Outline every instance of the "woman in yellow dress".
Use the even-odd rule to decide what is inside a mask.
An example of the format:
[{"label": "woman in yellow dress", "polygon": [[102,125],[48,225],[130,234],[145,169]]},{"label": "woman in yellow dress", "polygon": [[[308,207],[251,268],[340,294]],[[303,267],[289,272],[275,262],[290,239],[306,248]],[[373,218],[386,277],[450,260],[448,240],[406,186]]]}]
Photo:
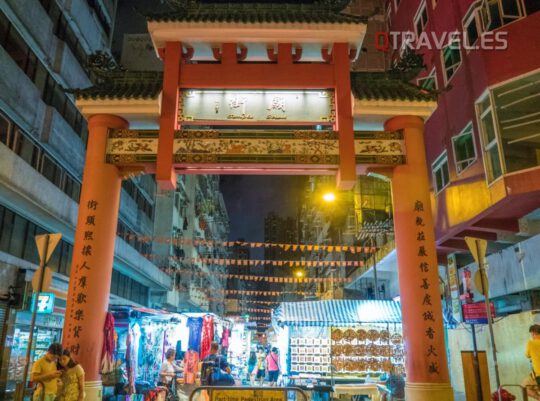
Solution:
[{"label": "woman in yellow dress", "polygon": [[68,350],[64,350],[63,354],[58,361],[65,371],[62,376],[63,388],[58,398],[58,401],[84,401],[85,396],[84,389],[84,370],[80,364],[72,359]]}]

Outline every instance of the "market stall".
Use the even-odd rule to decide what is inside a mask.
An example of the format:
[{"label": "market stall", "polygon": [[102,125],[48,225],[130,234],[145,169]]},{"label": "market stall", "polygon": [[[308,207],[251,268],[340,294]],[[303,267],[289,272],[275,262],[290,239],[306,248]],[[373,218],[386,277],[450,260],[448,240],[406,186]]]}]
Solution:
[{"label": "market stall", "polygon": [[404,374],[404,353],[402,341],[401,312],[399,303],[392,301],[354,300],[327,300],[305,302],[283,303],[273,312],[273,326],[282,339],[280,346],[282,367],[289,380],[296,385],[316,391],[315,397],[327,398],[330,391],[335,395],[344,394],[366,394],[377,398],[377,386],[390,371],[399,374]]},{"label": "market stall", "polygon": [[[225,354],[228,350],[233,326],[232,322],[210,313],[176,313],[139,307],[119,306],[112,306],[110,309],[114,318],[114,331],[115,345],[112,365],[121,369],[112,368],[114,374],[108,375],[101,375],[106,379],[106,384],[110,387],[114,387],[117,394],[120,387],[126,394],[141,394],[150,389],[154,388],[159,379],[159,373],[167,351],[173,348],[176,352],[176,359],[178,364],[184,363],[184,370],[179,374],[178,383],[182,385],[198,385],[199,362],[209,354],[212,341],[220,343]],[[122,369],[122,375],[115,372]]]}]

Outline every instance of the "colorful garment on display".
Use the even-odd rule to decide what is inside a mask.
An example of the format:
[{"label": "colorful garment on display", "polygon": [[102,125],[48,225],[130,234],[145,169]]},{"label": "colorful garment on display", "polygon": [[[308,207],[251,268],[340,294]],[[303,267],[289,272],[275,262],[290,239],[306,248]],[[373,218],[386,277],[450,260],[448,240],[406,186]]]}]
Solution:
[{"label": "colorful garment on display", "polygon": [[134,339],[135,335],[134,330],[134,326],[130,326],[127,333],[126,340],[126,367],[128,379],[129,394],[136,394],[135,384],[135,380],[137,368],[138,342],[139,341],[138,336],[140,336],[140,330],[137,336],[137,341],[135,346]]},{"label": "colorful garment on display", "polygon": [[222,336],[221,341],[221,346],[224,348],[228,348],[229,346],[230,330],[226,328],[223,328]]},{"label": "colorful garment on display", "polygon": [[190,350],[185,353],[184,362],[184,379],[186,384],[194,384],[198,373],[199,357],[198,352]]},{"label": "colorful garment on display", "polygon": [[200,359],[203,359],[210,354],[211,343],[213,342],[214,338],[214,320],[212,316],[208,315],[203,317],[202,336],[200,354]]},{"label": "colorful garment on display", "polygon": [[201,348],[201,337],[203,325],[203,318],[188,318],[187,323],[189,330],[189,334],[188,349],[190,349],[199,352]]},{"label": "colorful garment on display", "polygon": [[115,320],[111,312],[106,313],[106,318],[104,328],[104,339],[101,356],[102,360],[101,365],[101,373],[106,374],[112,372],[114,369],[114,356],[116,347],[115,346],[116,344],[115,339],[116,335],[114,327],[115,325]]}]

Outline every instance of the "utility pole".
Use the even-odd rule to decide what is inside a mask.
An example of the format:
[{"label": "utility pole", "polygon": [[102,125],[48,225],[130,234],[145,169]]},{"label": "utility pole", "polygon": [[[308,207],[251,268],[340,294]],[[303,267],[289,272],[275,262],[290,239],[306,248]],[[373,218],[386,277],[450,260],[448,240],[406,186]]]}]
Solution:
[{"label": "utility pole", "polygon": [[373,251],[373,268],[374,282],[375,290],[374,292],[375,300],[379,299],[378,281],[377,270],[377,251],[375,237],[376,239],[376,234],[372,234],[371,237],[371,247],[372,247],[371,251]]},{"label": "utility pole", "polygon": [[36,236],[35,238],[40,260],[39,269],[33,274],[39,274],[39,278],[35,289],[34,287],[35,295],[33,299],[33,303],[29,333],[28,345],[25,358],[25,363],[22,383],[18,383],[17,388],[17,392],[15,398],[16,401],[23,401],[28,375],[32,350],[36,319],[38,310],[39,300],[39,296],[43,289],[46,273],[47,275],[46,265],[61,238],[61,234],[46,234]]},{"label": "utility pole", "polygon": [[487,241],[483,239],[471,237],[465,237],[465,240],[471,252],[471,253],[478,265],[479,270],[480,292],[484,295],[484,299],[491,344],[492,344],[492,355],[494,363],[496,385],[498,390],[500,387],[500,379],[497,356],[497,350],[494,336],[493,325],[493,317],[491,311],[491,304],[489,296],[489,285],[485,268],[485,258],[487,247]]}]

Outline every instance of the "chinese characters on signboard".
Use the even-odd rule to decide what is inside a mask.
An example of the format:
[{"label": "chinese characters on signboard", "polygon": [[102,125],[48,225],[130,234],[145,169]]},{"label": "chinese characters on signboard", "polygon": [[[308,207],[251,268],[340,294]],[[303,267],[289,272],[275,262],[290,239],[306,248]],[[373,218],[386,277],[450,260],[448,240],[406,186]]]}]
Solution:
[{"label": "chinese characters on signboard", "polygon": [[253,124],[258,123],[276,123],[285,124],[314,123],[322,125],[332,125],[335,121],[335,112],[334,95],[332,91],[323,89],[319,90],[199,90],[191,89],[182,91],[180,95],[178,118],[181,124],[203,124],[207,123],[224,124],[228,122]]}]

